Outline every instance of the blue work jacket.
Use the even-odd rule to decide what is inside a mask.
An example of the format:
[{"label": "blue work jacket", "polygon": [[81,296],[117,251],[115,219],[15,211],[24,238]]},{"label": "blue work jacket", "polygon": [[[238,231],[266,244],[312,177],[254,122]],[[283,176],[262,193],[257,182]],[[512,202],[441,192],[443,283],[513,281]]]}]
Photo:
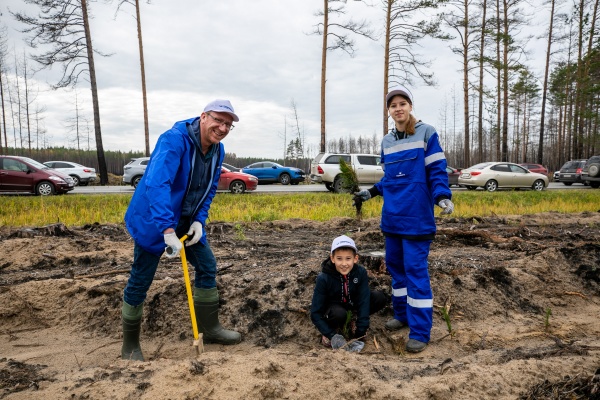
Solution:
[{"label": "blue work jacket", "polygon": [[[173,127],[161,135],[152,154],[145,172],[135,191],[126,213],[125,218],[126,227],[137,244],[147,251],[158,256],[163,253],[165,246],[163,232],[168,228],[176,228],[181,215],[183,202],[189,190],[195,159],[198,155],[197,149],[189,135],[188,125],[192,124],[198,117],[176,122]],[[204,228],[209,209],[216,192],[221,171],[221,166],[225,153],[223,144],[219,142],[217,152],[212,158],[209,171],[212,184],[207,187],[206,191],[194,209],[192,221],[199,221]],[[206,230],[204,229],[200,243],[206,244]]]},{"label": "blue work jacket", "polygon": [[434,206],[440,199],[445,198],[451,199],[452,194],[449,188],[446,169],[447,165],[445,155],[439,141],[439,136],[433,127],[419,121],[416,125],[414,134],[406,136],[397,132],[395,128],[382,139],[381,162],[384,172],[384,176],[375,186],[384,199],[381,220],[381,229],[383,233],[414,237],[433,235],[436,231],[434,212]]}]

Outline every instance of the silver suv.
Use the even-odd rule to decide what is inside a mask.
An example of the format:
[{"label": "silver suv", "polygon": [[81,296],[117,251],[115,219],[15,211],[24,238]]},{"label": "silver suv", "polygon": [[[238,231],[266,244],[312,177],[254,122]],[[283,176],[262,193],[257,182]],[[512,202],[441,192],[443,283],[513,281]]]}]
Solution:
[{"label": "silver suv", "polygon": [[379,155],[367,154],[357,154],[349,153],[345,154],[337,153],[319,153],[311,163],[311,172],[310,177],[312,182],[325,184],[327,189],[334,192],[339,193],[344,191],[342,183],[340,167],[339,168],[340,159],[342,159],[354,169],[358,178],[359,184],[367,184],[376,183],[380,181],[384,174],[383,168],[380,164],[381,158]]},{"label": "silver suv", "polygon": [[149,157],[142,157],[133,159],[127,164],[124,166],[123,183],[132,185],[135,189],[139,183],[144,173],[150,159]]}]

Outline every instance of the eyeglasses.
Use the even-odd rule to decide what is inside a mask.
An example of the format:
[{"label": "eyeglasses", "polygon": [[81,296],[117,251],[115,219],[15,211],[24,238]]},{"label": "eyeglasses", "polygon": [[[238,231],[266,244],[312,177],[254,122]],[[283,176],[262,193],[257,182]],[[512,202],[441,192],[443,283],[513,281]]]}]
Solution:
[{"label": "eyeglasses", "polygon": [[221,126],[223,126],[224,125],[227,129],[229,131],[233,130],[235,126],[219,118],[212,116],[209,112],[205,113],[209,116],[216,122]]}]

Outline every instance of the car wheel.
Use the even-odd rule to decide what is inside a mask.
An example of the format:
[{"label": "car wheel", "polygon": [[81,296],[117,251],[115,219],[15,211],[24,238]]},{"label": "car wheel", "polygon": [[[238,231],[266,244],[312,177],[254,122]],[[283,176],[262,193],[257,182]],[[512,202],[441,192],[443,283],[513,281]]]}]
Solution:
[{"label": "car wheel", "polygon": [[599,188],[600,186],[600,182],[590,182],[590,186],[595,189]]},{"label": "car wheel", "polygon": [[469,190],[476,190],[477,187],[476,186],[468,185],[465,187]]},{"label": "car wheel", "polygon": [[282,173],[279,178],[279,182],[283,185],[287,185],[289,184],[291,179],[290,180],[290,175],[286,173]]},{"label": "car wheel", "polygon": [[333,192],[336,193],[347,193],[349,192],[345,187],[344,189],[343,180],[341,177],[337,177],[334,182],[333,185]]},{"label": "car wheel", "polygon": [[230,183],[229,189],[232,193],[237,194],[241,194],[245,192],[246,188],[246,187],[243,181],[237,180]]},{"label": "car wheel", "polygon": [[485,189],[490,192],[494,192],[498,189],[498,185],[497,181],[493,180],[488,180],[485,185]]},{"label": "car wheel", "polygon": [[135,189],[139,183],[140,182],[142,177],[141,176],[137,176],[132,179],[132,185]]},{"label": "car wheel", "polygon": [[600,164],[596,163],[594,163],[590,165],[588,169],[588,173],[590,177],[596,177],[600,175]]},{"label": "car wheel", "polygon": [[70,175],[73,180],[74,186],[79,186],[80,184],[80,178],[76,175]]},{"label": "car wheel", "polygon": [[54,194],[54,186],[49,182],[40,182],[36,187],[36,194],[43,196],[51,195]]},{"label": "car wheel", "polygon": [[572,182],[564,182],[562,183],[566,186],[571,186],[572,184]]},{"label": "car wheel", "polygon": [[329,182],[327,182],[326,181],[325,186],[328,191],[334,191],[333,184]]},{"label": "car wheel", "polygon": [[541,191],[544,189],[545,185],[544,181],[540,179],[539,179],[535,181],[532,186],[532,189],[536,191]]}]

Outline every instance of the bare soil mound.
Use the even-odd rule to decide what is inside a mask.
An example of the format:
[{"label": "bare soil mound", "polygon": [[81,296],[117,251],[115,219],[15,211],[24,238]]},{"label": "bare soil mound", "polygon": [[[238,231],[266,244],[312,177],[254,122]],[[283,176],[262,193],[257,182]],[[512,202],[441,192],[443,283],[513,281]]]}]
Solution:
[{"label": "bare soil mound", "polygon": [[[180,260],[163,259],[145,304],[141,341],[147,362],[120,361],[121,328],[120,317],[121,300],[132,258],[133,243],[122,225],[91,225],[69,228],[59,225],[21,229],[0,228],[0,398],[15,399],[45,398],[96,399],[284,399],[320,399],[334,397],[357,399],[600,399],[600,213],[572,214],[541,214],[528,216],[438,220],[438,233],[429,258],[436,311],[431,343],[422,354],[404,354],[403,345],[409,332],[389,333],[382,327],[391,314],[390,307],[373,316],[365,348],[360,354],[324,349],[308,314],[316,276],[334,237],[344,233],[354,238],[371,277],[371,287],[390,292],[390,278],[385,269],[383,238],[376,219],[358,221],[346,218],[320,223],[297,219],[256,224],[234,224],[214,222],[209,225],[209,240],[217,258],[222,323],[243,333],[243,343],[234,346],[206,345],[204,354],[196,356],[192,348],[192,332]],[[442,308],[450,315],[446,321],[442,316]]]}]

